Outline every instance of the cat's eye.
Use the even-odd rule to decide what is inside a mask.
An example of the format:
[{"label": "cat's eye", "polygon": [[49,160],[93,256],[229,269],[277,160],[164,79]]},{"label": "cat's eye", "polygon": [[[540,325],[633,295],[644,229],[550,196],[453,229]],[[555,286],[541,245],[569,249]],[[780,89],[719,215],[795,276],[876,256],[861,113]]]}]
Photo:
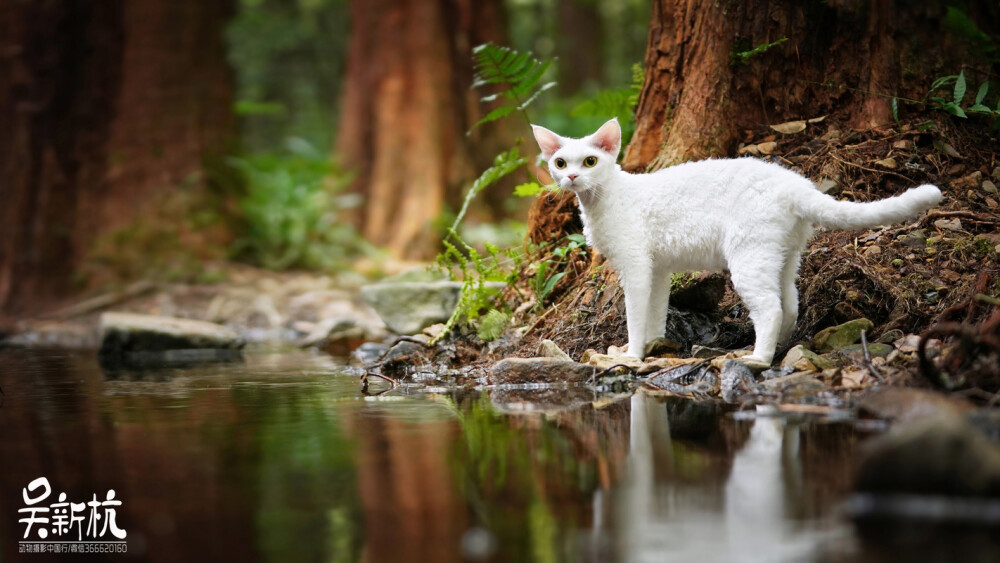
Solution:
[{"label": "cat's eye", "polygon": [[559,169],[564,169],[566,166],[566,162],[563,158],[559,158],[554,161],[554,163],[556,168]]},{"label": "cat's eye", "polygon": [[594,167],[597,163],[597,157],[593,156],[589,156],[584,159],[583,164],[586,167]]}]

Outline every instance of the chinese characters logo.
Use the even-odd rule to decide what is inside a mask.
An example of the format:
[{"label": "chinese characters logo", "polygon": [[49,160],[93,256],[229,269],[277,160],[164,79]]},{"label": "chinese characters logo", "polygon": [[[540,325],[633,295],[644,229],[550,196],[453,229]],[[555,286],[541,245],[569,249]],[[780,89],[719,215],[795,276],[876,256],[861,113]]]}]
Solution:
[{"label": "chinese characters logo", "polygon": [[[124,552],[127,532],[119,527],[117,521],[117,511],[122,505],[122,500],[117,500],[113,489],[108,490],[104,500],[99,500],[95,493],[89,501],[79,503],[68,501],[66,492],[59,493],[57,502],[43,503],[52,496],[52,488],[47,478],[40,477],[30,482],[21,492],[25,507],[18,510],[21,518],[17,521],[25,526],[20,552],[44,551],[49,552]],[[101,544],[116,544],[111,546]]]}]

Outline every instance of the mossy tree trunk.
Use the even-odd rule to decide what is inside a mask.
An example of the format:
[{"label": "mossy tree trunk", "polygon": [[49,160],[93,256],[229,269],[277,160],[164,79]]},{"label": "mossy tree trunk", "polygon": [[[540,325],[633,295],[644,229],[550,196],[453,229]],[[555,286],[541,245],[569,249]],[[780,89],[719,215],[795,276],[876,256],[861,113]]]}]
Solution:
[{"label": "mossy tree trunk", "polygon": [[365,237],[402,258],[428,258],[436,253],[438,242],[434,222],[446,208],[457,209],[468,184],[501,148],[495,129],[479,128],[468,138],[466,132],[481,114],[477,93],[471,91],[473,72],[471,48],[487,41],[504,44],[505,30],[503,3],[498,0],[352,0],[352,25],[336,152],[342,164],[356,174],[354,189],[365,197],[365,204],[355,219]]},{"label": "mossy tree trunk", "polygon": [[[958,72],[966,51],[960,41],[945,32],[942,25],[947,9],[944,2],[909,2],[886,0],[813,2],[744,0],[693,3],[682,0],[654,0],[645,62],[646,78],[637,109],[637,130],[625,156],[627,169],[655,169],[687,160],[732,154],[744,132],[789,120],[811,118],[835,112],[852,128],[865,129],[893,124],[891,96],[922,98],[935,77]],[[981,25],[997,25],[979,16],[996,12],[984,2],[969,2],[968,13]],[[753,48],[781,41],[785,41],[757,54],[746,56]]]},{"label": "mossy tree trunk", "polygon": [[201,169],[204,156],[222,149],[232,130],[230,76],[221,32],[232,11],[232,1],[171,0],[78,2],[62,1],[36,2],[0,0],[0,149],[0,188],[4,200],[0,207],[0,315],[24,315],[51,306],[74,291],[74,270],[94,237],[129,222],[152,194],[172,187]]}]

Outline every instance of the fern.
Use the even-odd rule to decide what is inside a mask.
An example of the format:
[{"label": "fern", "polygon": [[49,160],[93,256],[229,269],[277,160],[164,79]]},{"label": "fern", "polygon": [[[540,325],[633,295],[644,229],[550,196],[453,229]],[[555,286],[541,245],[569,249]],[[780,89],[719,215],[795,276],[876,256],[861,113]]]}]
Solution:
[{"label": "fern", "polygon": [[471,130],[485,123],[496,121],[516,111],[523,112],[543,92],[555,86],[555,82],[540,83],[543,76],[551,65],[551,61],[542,62],[534,58],[530,52],[522,53],[512,49],[488,43],[474,47],[473,52],[475,64],[475,79],[472,87],[477,88],[488,85],[499,86],[501,90],[493,94],[481,98],[482,102],[502,101],[502,104],[489,112],[472,126]]},{"label": "fern", "polygon": [[465,215],[471,202],[481,191],[522,166],[528,161],[521,157],[516,147],[508,151],[497,155],[492,166],[488,168],[474,181],[467,194],[462,206],[449,231],[454,235],[458,227]]},{"label": "fern", "polygon": [[589,98],[576,105],[570,112],[571,117],[600,117],[605,119],[609,116],[617,117],[622,129],[622,146],[627,146],[635,130],[634,113],[644,80],[644,72],[641,64],[635,63],[632,68],[632,83],[626,88],[599,91]]},{"label": "fern", "polygon": [[510,324],[510,315],[495,309],[491,309],[481,318],[477,334],[478,337],[485,342],[490,342],[500,337]]}]

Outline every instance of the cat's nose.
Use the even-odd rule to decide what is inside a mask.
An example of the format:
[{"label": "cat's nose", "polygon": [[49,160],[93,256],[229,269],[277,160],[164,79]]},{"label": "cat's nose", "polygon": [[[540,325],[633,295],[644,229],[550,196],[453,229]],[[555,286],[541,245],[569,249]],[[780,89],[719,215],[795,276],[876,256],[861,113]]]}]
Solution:
[{"label": "cat's nose", "polygon": [[571,182],[576,180],[575,179],[578,177],[578,174],[568,174],[567,176]]}]

